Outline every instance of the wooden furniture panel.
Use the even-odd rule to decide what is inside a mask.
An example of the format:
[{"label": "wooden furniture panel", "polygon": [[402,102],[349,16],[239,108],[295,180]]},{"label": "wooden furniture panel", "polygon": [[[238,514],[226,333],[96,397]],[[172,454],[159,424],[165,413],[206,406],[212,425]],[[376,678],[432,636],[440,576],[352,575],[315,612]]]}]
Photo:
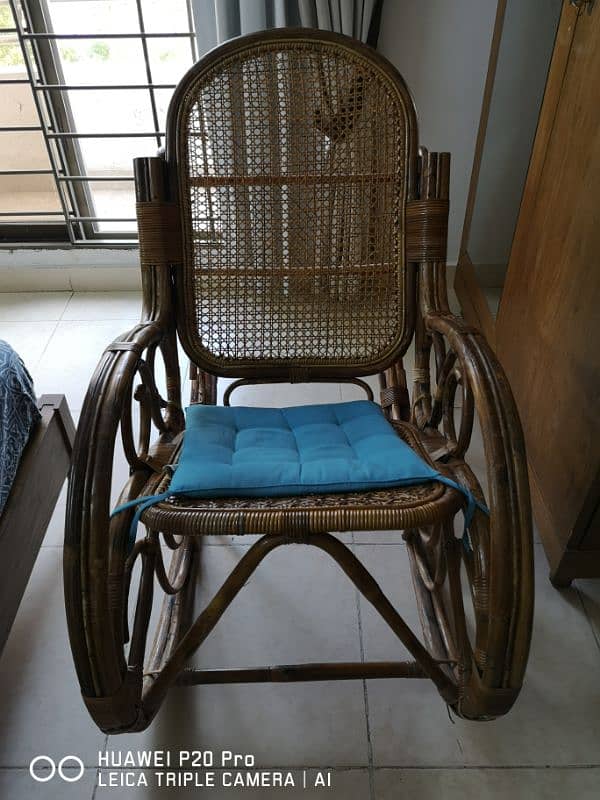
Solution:
[{"label": "wooden furniture panel", "polygon": [[508,375],[519,406],[527,444],[535,516],[548,554],[554,584],[567,585],[574,576],[600,576],[600,526],[599,522],[600,430],[599,412],[600,354],[597,338],[600,313],[600,97],[600,8],[591,13],[565,4],[556,45],[496,327],[497,350]]},{"label": "wooden furniture panel", "polygon": [[18,470],[0,520],[0,654],[8,637],[60,492],[68,472],[75,433],[75,428],[64,395],[43,395],[38,402],[41,418],[33,432],[21,458]]}]

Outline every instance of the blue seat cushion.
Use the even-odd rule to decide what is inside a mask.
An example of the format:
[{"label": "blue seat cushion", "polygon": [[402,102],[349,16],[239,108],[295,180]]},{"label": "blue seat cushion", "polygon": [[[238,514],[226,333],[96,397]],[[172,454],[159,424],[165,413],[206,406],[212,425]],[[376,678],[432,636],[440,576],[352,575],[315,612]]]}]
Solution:
[{"label": "blue seat cushion", "polygon": [[167,490],[155,495],[136,498],[114,509],[113,515],[132,508],[136,509],[130,525],[130,548],[135,540],[138,522],[146,509],[172,496],[211,497],[243,496],[259,497],[348,492],[416,484],[437,480],[461,492],[465,498],[465,532],[469,525],[476,507],[489,514],[488,509],[475,498],[467,488],[438,472],[419,457],[398,435],[375,403],[366,401],[281,408],[225,407],[194,405],[187,409],[187,422],[181,455]]},{"label": "blue seat cushion", "polygon": [[439,479],[439,473],[422,460],[398,435],[375,403],[367,401],[280,408],[230,407],[195,405],[187,409],[187,422],[182,452],[170,486],[170,494],[198,497],[248,496],[273,496],[356,491],[413,484]]}]

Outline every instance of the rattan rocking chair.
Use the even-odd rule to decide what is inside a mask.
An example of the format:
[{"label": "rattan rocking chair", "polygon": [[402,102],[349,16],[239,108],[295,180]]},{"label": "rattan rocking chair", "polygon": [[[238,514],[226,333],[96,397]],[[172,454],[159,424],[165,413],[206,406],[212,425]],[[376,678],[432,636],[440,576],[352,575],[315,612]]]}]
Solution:
[{"label": "rattan rocking chair", "polygon": [[[99,728],[110,733],[144,730],[173,686],[236,682],[395,678],[430,678],[447,704],[462,718],[490,719],[508,712],[520,691],[529,650],[533,601],[531,518],[524,443],[516,408],[504,373],[482,336],[449,311],[445,279],[450,154],[419,151],[414,103],[399,73],[375,51],[344,36],[303,29],[281,29],[228,41],[197,63],[180,82],[169,108],[165,154],[135,160],[143,294],[143,321],[105,349],[87,392],[76,437],[68,500],[64,563],[66,606],[72,651],[85,704]],[[127,545],[133,510],[111,517],[111,473],[119,436],[131,471],[118,503],[169,490],[169,465],[177,461],[184,429],[177,341],[191,361],[192,403],[216,404],[216,376],[236,379],[227,389],[224,404],[238,385],[258,382],[352,381],[373,395],[363,376],[379,375],[382,408],[399,436],[440,472],[461,483],[490,508],[489,517],[477,510],[463,541],[454,534],[454,519],[465,502],[460,492],[438,482],[373,491],[272,498],[170,498],[142,511],[145,536]],[[192,669],[188,662],[266,555],[282,544],[311,544],[327,552],[386,621],[415,660],[399,662],[318,663],[233,669]],[[334,532],[402,529],[410,559],[422,626],[422,638],[409,628],[365,568]],[[192,612],[199,541],[210,534],[261,534],[194,622]],[[487,474],[486,493],[465,460],[476,415],[481,426]],[[134,563],[142,562],[131,635],[127,612]],[[164,592],[162,611],[150,648],[150,618],[155,585]],[[415,348],[412,399],[402,362],[412,342]],[[160,395],[154,370],[159,357],[166,373],[166,397]]]}]

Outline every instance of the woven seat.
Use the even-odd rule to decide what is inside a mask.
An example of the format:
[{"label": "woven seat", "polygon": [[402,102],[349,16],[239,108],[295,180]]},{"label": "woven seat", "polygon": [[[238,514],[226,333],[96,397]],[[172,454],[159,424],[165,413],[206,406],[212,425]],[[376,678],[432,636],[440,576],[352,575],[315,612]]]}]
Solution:
[{"label": "woven seat", "polygon": [[[149,528],[179,535],[204,535],[279,534],[301,529],[308,533],[357,530],[401,530],[429,525],[454,514],[464,505],[464,496],[458,491],[436,481],[415,485],[356,492],[299,495],[278,497],[239,497],[199,498],[180,496],[153,506],[143,512],[141,519]],[[427,452],[409,426],[397,422],[393,424],[399,436],[425,460],[431,463]],[[142,496],[169,491],[170,475],[151,478],[142,491]]]},{"label": "woven seat", "polygon": [[[211,500],[181,497],[154,506],[143,513],[141,519],[149,528],[180,535],[285,534],[295,530],[301,530],[308,534],[318,532],[397,530],[428,525],[445,516],[456,513],[464,502],[460,492],[440,484],[431,483],[422,485],[365,492],[281,497],[277,498],[222,498]],[[168,483],[159,486],[159,491],[166,490]]]}]

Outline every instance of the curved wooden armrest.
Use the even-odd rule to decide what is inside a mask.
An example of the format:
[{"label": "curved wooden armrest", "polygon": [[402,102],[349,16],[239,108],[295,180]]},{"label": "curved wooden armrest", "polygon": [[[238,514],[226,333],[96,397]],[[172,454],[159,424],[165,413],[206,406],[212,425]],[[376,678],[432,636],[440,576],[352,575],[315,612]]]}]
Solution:
[{"label": "curved wooden armrest", "polygon": [[[126,553],[127,526],[131,515],[126,513],[110,520],[113,461],[120,431],[123,449],[130,468],[130,477],[118,500],[123,501],[137,496],[152,471],[160,471],[173,449],[172,442],[183,428],[184,422],[180,396],[180,383],[175,332],[171,326],[157,321],[147,321],[139,324],[118,338],[105,349],[92,378],[85,398],[75,438],[67,503],[64,560],[66,609],[72,647],[78,654],[76,661],[79,679],[84,695],[91,697],[109,695],[119,691],[127,668],[123,658],[123,576]],[[160,397],[154,377],[156,353],[161,353],[166,372],[167,398]],[[110,575],[115,591],[95,591],[94,587],[105,575]],[[107,657],[98,659],[103,668],[92,667],[88,654],[90,649]],[[139,439],[134,439],[134,416],[131,407],[137,404],[140,412],[134,415]],[[92,624],[97,619],[103,620],[102,626]],[[159,436],[152,436],[153,426]]]},{"label": "curved wooden armrest", "polygon": [[[533,571],[531,511],[524,439],[516,405],[504,371],[482,334],[459,318],[443,310],[426,313],[423,318],[425,330],[431,338],[436,358],[436,387],[428,407],[428,414],[420,419],[420,427],[443,425],[448,448],[439,458],[447,463],[459,480],[468,485],[482,499],[482,490],[475,476],[464,459],[469,444],[475,413],[479,419],[483,444],[487,482],[486,501],[490,511],[489,519],[479,511],[472,527],[473,553],[467,556],[467,568],[471,570],[472,593],[477,621],[477,639],[474,654],[477,666],[474,670],[476,680],[469,683],[461,700],[461,713],[465,716],[476,716],[498,703],[499,714],[510,708],[522,683],[528,656],[531,633],[533,605]],[[448,383],[461,384],[463,398],[460,429],[455,435],[452,407],[454,392],[447,393]]]}]

